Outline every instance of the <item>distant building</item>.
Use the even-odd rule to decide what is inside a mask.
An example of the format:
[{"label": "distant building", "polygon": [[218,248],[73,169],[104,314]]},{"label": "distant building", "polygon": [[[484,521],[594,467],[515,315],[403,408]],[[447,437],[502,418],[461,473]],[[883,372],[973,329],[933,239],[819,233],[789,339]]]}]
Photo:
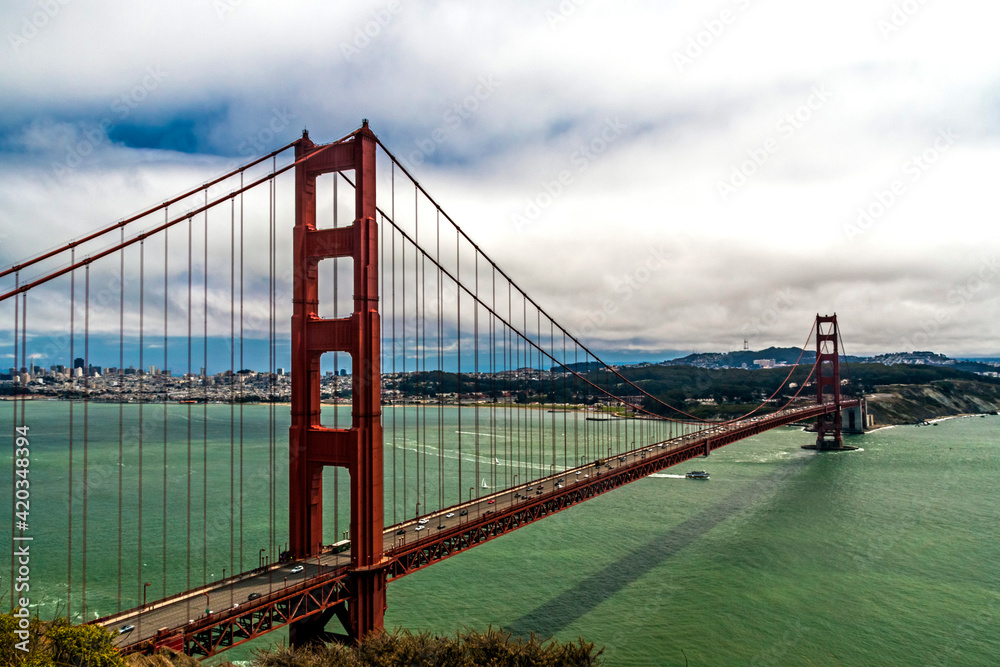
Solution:
[{"label": "distant building", "polygon": [[73,364],[74,369],[78,368],[83,369],[85,366],[85,360],[82,358],[75,358],[74,361],[74,366]]},{"label": "distant building", "polygon": [[771,368],[775,366],[776,362],[774,359],[759,359],[753,361],[754,365],[760,368]]}]

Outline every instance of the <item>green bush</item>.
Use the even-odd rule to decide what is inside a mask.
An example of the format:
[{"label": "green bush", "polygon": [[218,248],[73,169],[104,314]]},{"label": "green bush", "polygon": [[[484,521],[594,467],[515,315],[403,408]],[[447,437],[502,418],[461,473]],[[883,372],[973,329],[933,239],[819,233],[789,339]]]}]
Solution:
[{"label": "green bush", "polygon": [[428,632],[415,633],[405,630],[373,634],[362,643],[353,647],[330,644],[301,649],[280,647],[268,652],[259,653],[254,660],[254,667],[473,667],[481,666],[498,667],[590,667],[602,664],[601,656],[603,649],[596,651],[594,645],[580,639],[574,643],[539,640],[535,635],[527,639],[515,638],[508,632],[491,628],[484,633],[468,630],[458,633],[453,637],[437,637]]},{"label": "green bush", "polygon": [[92,625],[75,626],[62,618],[49,622],[40,621],[37,617],[29,620],[28,652],[23,652],[15,645],[23,640],[16,635],[19,620],[10,613],[0,614],[0,666],[49,667],[72,665],[76,667],[127,667],[127,664],[112,643],[112,635],[105,629]]}]

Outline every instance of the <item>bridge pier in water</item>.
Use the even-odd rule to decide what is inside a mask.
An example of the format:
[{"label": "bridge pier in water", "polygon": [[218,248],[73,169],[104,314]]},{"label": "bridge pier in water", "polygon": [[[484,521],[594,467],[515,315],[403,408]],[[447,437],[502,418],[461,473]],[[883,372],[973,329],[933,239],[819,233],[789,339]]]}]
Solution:
[{"label": "bridge pier in water", "polygon": [[[292,369],[289,481],[289,548],[294,559],[319,556],[323,546],[322,468],[336,465],[348,469],[350,480],[351,596],[345,613],[338,613],[351,639],[358,639],[383,626],[386,576],[383,554],[383,441],[381,417],[380,325],[378,307],[378,232],[375,197],[375,157],[376,139],[366,122],[347,140],[323,146],[313,145],[306,132],[296,146],[294,254],[292,337]],[[320,359],[323,352],[348,352],[352,361],[352,423],[349,429],[324,428],[321,422]],[[316,229],[316,178],[320,175],[354,169],[356,181],[355,220],[351,226],[329,229]],[[318,265],[321,259],[349,256],[353,261],[354,310],[347,318],[322,319],[318,314]],[[332,612],[290,623],[290,641],[293,646],[322,640]]]}]

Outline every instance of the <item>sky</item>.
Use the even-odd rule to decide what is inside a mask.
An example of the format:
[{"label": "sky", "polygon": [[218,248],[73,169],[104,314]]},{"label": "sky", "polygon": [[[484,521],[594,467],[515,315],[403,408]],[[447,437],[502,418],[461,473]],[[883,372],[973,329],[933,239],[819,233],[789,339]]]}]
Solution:
[{"label": "sky", "polygon": [[255,0],[180,0],[168,3],[40,0],[0,5],[0,264],[5,266],[128,215],[298,138],[305,127],[316,142],[332,141],[358,128],[362,118],[475,241],[555,319],[611,361],[658,360],[681,353],[802,345],[816,314],[837,313],[847,354],[932,350],[952,356],[1000,356],[1000,261],[995,172],[1000,152],[1000,50],[993,47],[1000,5],[982,0],[846,0],[833,4],[782,0],[724,0],[710,3],[588,1],[265,3]]}]

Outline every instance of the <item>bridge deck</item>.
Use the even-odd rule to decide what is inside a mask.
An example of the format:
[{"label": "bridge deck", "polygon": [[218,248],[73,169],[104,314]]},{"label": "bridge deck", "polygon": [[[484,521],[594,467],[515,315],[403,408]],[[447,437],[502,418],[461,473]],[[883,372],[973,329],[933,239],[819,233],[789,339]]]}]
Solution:
[{"label": "bridge deck", "polygon": [[[605,492],[726,445],[776,427],[811,418],[835,410],[834,404],[811,404],[711,428],[567,470],[386,528],[383,535],[387,576],[391,580],[423,568],[534,521]],[[272,566],[240,575],[94,621],[111,629],[133,627],[117,636],[114,642],[125,652],[166,645],[191,655],[208,656],[282,626],[328,609],[350,597],[349,550]],[[857,402],[842,402],[841,407],[851,407]]]}]

